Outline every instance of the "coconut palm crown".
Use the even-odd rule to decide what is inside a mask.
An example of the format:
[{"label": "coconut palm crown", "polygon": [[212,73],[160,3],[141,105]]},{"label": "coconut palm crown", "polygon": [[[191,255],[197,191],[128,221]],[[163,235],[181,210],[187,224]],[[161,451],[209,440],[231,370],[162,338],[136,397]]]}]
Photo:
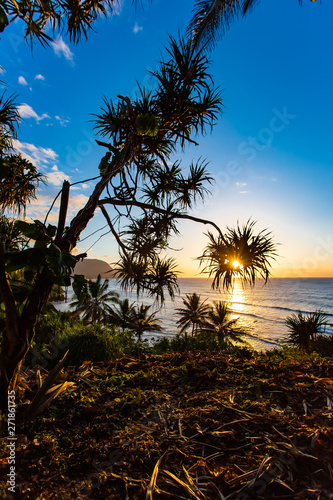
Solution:
[{"label": "coconut palm crown", "polygon": [[177,321],[177,325],[180,329],[180,332],[187,334],[187,331],[191,326],[192,330],[191,332],[193,336],[204,324],[207,318],[208,313],[210,305],[206,304],[206,300],[202,302],[201,297],[195,293],[191,294],[187,294],[185,298],[182,299],[184,307],[176,309],[176,314],[181,318]]},{"label": "coconut palm crown", "polygon": [[237,326],[238,318],[232,318],[232,312],[227,303],[220,301],[214,301],[212,306],[208,312],[206,320],[201,331],[216,335],[220,341],[224,342],[229,340],[243,342],[241,336],[246,334],[246,330]]},{"label": "coconut palm crown", "polygon": [[[260,0],[196,0],[193,11],[193,16],[187,29],[187,34],[195,47],[199,47],[203,46],[210,47],[214,47],[217,41],[223,36],[234,20],[241,16],[245,16],[260,3]],[[298,0],[298,4],[302,5],[302,0]]]},{"label": "coconut palm crown", "polygon": [[148,313],[151,306],[141,304],[133,313],[131,318],[131,322],[130,329],[134,332],[137,337],[140,343],[142,336],[145,332],[160,332],[164,330],[160,325],[160,321],[156,317],[156,312],[149,314]]},{"label": "coconut palm crown", "polygon": [[[117,303],[119,295],[113,291],[108,291],[109,282],[106,278],[103,283],[99,273],[97,280],[88,280],[82,281],[81,287],[73,287],[77,300],[71,303],[70,307],[75,308],[75,314],[82,314],[82,318],[84,322],[93,324],[98,323],[105,323],[110,310],[109,302]],[[79,275],[79,278],[85,278]]]},{"label": "coconut palm crown", "polygon": [[111,325],[120,326],[124,332],[125,329],[130,329],[132,325],[135,311],[134,303],[129,304],[129,299],[128,298],[119,301],[117,305],[111,307],[108,315],[107,322]]}]

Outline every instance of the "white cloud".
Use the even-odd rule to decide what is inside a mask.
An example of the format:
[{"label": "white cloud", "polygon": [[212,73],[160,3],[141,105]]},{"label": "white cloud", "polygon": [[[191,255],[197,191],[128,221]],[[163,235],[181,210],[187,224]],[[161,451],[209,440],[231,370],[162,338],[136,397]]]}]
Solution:
[{"label": "white cloud", "polygon": [[55,164],[51,169],[50,171],[46,172],[47,180],[48,183],[54,185],[52,186],[60,187],[64,181],[65,180],[69,180],[69,176],[63,172],[59,170],[57,166]]},{"label": "white cloud", "polygon": [[63,40],[61,36],[59,36],[57,40],[55,42],[51,42],[51,44],[56,55],[60,56],[63,55],[67,60],[72,62],[74,57],[74,55],[71,51],[69,47]]},{"label": "white cloud", "polygon": [[238,193],[243,194],[247,194],[251,191],[248,191],[244,190],[246,191],[241,191]]},{"label": "white cloud", "polygon": [[25,85],[29,85],[28,84],[26,80],[23,76],[19,76],[18,81],[19,84],[27,86]]},{"label": "white cloud", "polygon": [[36,80],[40,80],[44,81],[45,79],[45,77],[41,74],[37,74],[34,79]]},{"label": "white cloud", "polygon": [[143,30],[143,27],[138,25],[136,21],[135,24],[133,28],[133,33],[137,34],[139,32]]},{"label": "white cloud", "polygon": [[71,190],[81,190],[81,189],[85,190],[89,188],[90,188],[90,184],[83,183],[76,186],[71,187]]},{"label": "white cloud", "polygon": [[[45,216],[53,202],[55,198],[50,194],[44,195],[38,194],[36,199],[32,200],[29,204],[27,208],[27,215],[26,220],[33,219],[44,220]],[[58,213],[60,202],[59,197],[55,204],[52,213],[49,214],[47,221],[47,223],[57,223],[58,219]],[[46,189],[46,187],[43,188]]]},{"label": "white cloud", "polygon": [[[34,219],[44,220],[46,214],[54,201],[56,194],[46,193],[48,194],[38,194],[36,199],[32,200],[27,209],[27,220]],[[66,219],[68,223],[86,203],[88,201],[88,197],[81,195],[76,196],[72,197],[71,196]],[[60,198],[58,197],[48,217],[47,222],[57,224],[59,214]],[[83,250],[75,249],[72,254],[83,253]],[[45,190],[49,187],[48,186],[40,188]]]},{"label": "white cloud", "polygon": [[84,250],[78,247],[75,247],[72,251],[71,249],[71,254],[73,255],[77,255],[85,252],[84,251]]},{"label": "white cloud", "polygon": [[61,126],[65,127],[68,125],[66,124],[70,122],[70,120],[69,119],[65,119],[60,117],[61,116],[56,115],[55,117],[57,121],[58,120]]},{"label": "white cloud", "polygon": [[81,194],[70,198],[69,206],[71,210],[74,210],[75,212],[80,209],[83,208],[89,199],[88,197],[82,194]]},{"label": "white cloud", "polygon": [[38,122],[46,118],[50,118],[50,116],[46,113],[43,114],[39,116],[33,109],[29,104],[23,103],[23,104],[18,106],[18,111],[22,119],[23,118],[33,118]]},{"label": "white cloud", "polygon": [[57,187],[61,186],[64,180],[71,179],[69,175],[59,169],[57,165],[50,166],[53,162],[57,161],[58,157],[57,153],[50,148],[45,148],[28,143],[22,143],[18,140],[14,140],[13,143],[14,148],[22,154],[22,157],[34,164],[47,178],[47,184]]},{"label": "white cloud", "polygon": [[56,161],[58,157],[57,153],[50,148],[45,148],[41,147],[28,143],[22,143],[17,140],[13,140],[13,145],[15,149],[21,153],[23,157],[32,162],[35,166],[39,168],[44,165],[49,164],[51,160],[52,162]]},{"label": "white cloud", "polygon": [[239,187],[243,187],[247,185],[247,183],[237,182],[236,181],[236,186]]}]

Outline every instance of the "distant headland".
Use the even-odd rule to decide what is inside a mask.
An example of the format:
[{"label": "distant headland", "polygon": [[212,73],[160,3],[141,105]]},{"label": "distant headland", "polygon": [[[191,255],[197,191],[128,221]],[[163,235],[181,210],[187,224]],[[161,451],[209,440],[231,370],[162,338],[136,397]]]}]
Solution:
[{"label": "distant headland", "polygon": [[98,259],[88,259],[88,258],[78,262],[77,263],[74,270],[74,274],[80,274],[84,275],[87,279],[96,279],[99,274],[100,274],[102,278],[112,278],[112,269],[110,265],[106,262],[102,260]]}]

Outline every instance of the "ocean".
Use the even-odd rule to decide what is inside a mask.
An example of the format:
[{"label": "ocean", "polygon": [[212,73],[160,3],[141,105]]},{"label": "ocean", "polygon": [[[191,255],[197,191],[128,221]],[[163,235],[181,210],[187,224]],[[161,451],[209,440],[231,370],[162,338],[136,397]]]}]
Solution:
[{"label": "ocean", "polygon": [[[151,304],[151,312],[156,311],[163,327],[163,333],[153,333],[146,336],[149,340],[156,340],[162,336],[171,337],[177,333],[176,323],[178,318],[175,309],[183,306],[182,299],[187,294],[198,293],[208,304],[220,300],[227,301],[234,317],[239,317],[239,325],[248,327],[249,333],[246,340],[255,350],[266,350],[276,347],[288,332],[285,323],[286,317],[299,311],[306,313],[321,309],[328,314],[329,326],[326,327],[326,333],[333,333],[333,278],[273,278],[265,285],[263,280],[258,280],[255,287],[244,287],[238,281],[231,293],[213,291],[211,285],[212,281],[205,278],[183,278],[179,280],[180,294],[176,296],[174,302],[168,298],[162,307],[157,307],[152,298],[144,296],[139,298],[138,303]],[[128,297],[131,302],[137,302],[137,297],[134,292],[125,292],[120,289],[116,280],[112,279],[109,282],[109,289],[119,293],[121,299]],[[69,304],[73,298],[73,293],[69,288],[67,303],[56,303],[56,307],[62,310],[69,309]]]}]

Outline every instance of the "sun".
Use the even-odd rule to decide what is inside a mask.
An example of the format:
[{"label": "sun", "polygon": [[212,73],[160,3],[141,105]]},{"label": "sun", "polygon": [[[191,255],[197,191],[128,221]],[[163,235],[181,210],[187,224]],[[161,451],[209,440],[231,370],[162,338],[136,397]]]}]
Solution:
[{"label": "sun", "polygon": [[243,267],[241,263],[237,260],[235,260],[232,262],[232,266],[233,266],[235,270],[241,270]]}]

